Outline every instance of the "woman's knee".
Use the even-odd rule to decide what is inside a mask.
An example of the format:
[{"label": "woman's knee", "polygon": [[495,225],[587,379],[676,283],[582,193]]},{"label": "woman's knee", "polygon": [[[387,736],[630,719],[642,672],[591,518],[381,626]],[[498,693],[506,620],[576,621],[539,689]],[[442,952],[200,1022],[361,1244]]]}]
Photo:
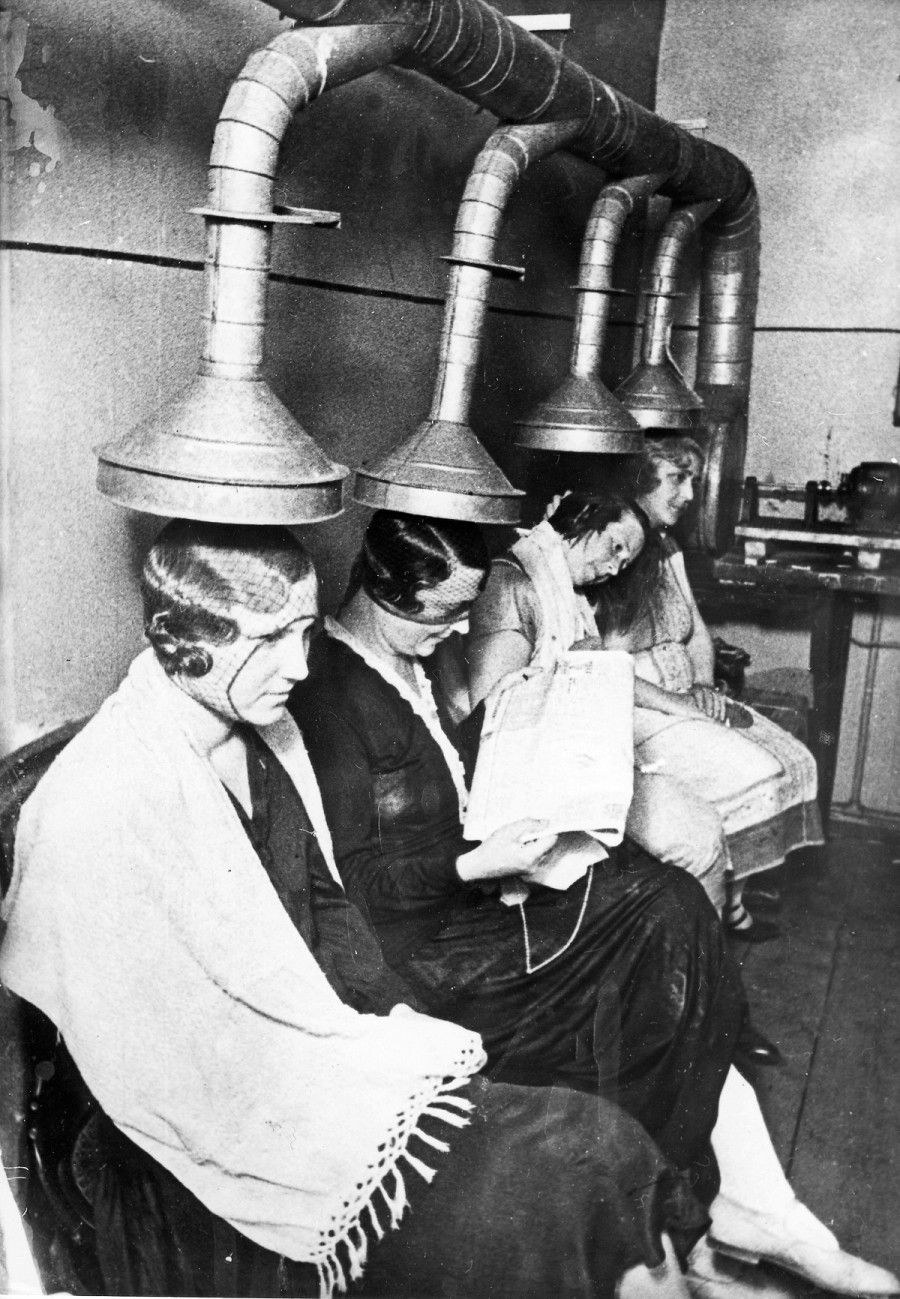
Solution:
[{"label": "woman's knee", "polygon": [[685,870],[706,885],[717,874],[721,877],[727,862],[727,851],[722,820],[713,806],[679,789],[673,782],[658,778],[636,780],[634,798],[627,822],[627,833],[641,846],[664,862]]},{"label": "woman's knee", "polygon": [[742,782],[745,786],[772,779],[782,774],[783,768],[778,758],[765,747],[763,743],[756,742],[752,737],[752,730],[749,736],[732,730],[729,734],[729,742],[733,752],[731,759],[739,768]]}]

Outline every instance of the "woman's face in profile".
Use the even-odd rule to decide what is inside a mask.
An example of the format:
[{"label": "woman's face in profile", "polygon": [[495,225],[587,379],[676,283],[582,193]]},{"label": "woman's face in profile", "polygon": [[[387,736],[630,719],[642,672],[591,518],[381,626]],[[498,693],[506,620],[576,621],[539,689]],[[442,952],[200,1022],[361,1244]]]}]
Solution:
[{"label": "woman's face in profile", "polygon": [[585,586],[608,581],[636,559],[644,545],[644,531],[636,516],[629,511],[624,511],[620,517],[609,524],[600,532],[593,530],[570,543],[570,565],[575,586]]},{"label": "woman's face in profile", "polygon": [[386,616],[383,622],[383,633],[396,654],[409,658],[424,658],[432,654],[439,644],[454,632],[464,633],[468,628],[468,616],[474,602],[484,585],[485,575],[481,569],[458,567],[446,579],[432,587],[421,589],[415,593],[420,606],[414,617],[406,617],[380,607]]},{"label": "woman's face in profile", "polygon": [[318,600],[315,582],[306,580],[299,585],[299,597],[295,605],[298,616],[285,626],[274,626],[271,632],[245,638],[249,653],[229,686],[228,695],[234,710],[242,720],[256,726],[264,726],[276,721],[283,715],[289,694],[296,683],[305,679],[308,674],[307,660],[311,638],[318,616]]},{"label": "woman's face in profile", "polygon": [[681,467],[669,461],[661,461],[656,464],[657,484],[637,500],[655,528],[674,527],[694,499],[694,485],[697,475],[693,467]]}]

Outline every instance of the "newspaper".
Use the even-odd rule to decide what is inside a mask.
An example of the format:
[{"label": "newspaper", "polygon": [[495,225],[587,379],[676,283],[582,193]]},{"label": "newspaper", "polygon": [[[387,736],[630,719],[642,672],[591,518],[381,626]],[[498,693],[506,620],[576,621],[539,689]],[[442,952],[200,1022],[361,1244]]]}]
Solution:
[{"label": "newspaper", "polygon": [[621,843],[633,790],[633,660],[626,652],[566,652],[551,669],[527,674],[489,696],[464,827],[466,839],[483,840],[500,827],[526,817],[547,821],[548,832],[562,836],[540,872],[528,878],[563,890],[585,874],[588,865],[607,856],[602,846]]}]

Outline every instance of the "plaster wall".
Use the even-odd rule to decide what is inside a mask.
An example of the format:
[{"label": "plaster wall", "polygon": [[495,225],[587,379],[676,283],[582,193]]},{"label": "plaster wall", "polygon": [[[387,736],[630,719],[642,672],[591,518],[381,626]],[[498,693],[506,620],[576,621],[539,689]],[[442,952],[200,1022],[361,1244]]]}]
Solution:
[{"label": "plaster wall", "polygon": [[[753,171],[760,193],[763,222],[760,301],[756,336],[746,471],[768,482],[832,481],[863,460],[895,460],[900,454],[900,432],[891,422],[900,351],[900,97],[896,65],[897,14],[895,0],[754,0],[668,0],[659,66],[656,108],[670,118],[706,118],[709,137],[735,151]],[[765,623],[729,623],[717,629],[752,652],[754,669],[807,664],[806,632],[780,609]],[[856,756],[863,649],[855,648],[851,662],[835,798],[847,800]],[[866,788],[883,801],[897,758],[886,736],[871,749]],[[882,718],[891,710],[885,692],[897,692],[898,679],[889,677],[890,654],[879,667],[878,691],[885,699]],[[679,346],[689,365],[692,335],[679,336]],[[854,638],[866,640],[865,626],[858,620]]]}]

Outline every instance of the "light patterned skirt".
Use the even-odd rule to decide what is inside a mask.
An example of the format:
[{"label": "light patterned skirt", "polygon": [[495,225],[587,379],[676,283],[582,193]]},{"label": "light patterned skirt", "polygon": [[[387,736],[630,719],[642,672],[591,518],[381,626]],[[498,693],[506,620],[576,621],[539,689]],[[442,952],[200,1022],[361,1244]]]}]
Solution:
[{"label": "light patterned skirt", "polygon": [[[666,719],[661,728],[636,746],[636,764],[675,780],[686,792],[713,805],[723,821],[733,876],[737,881],[780,864],[791,850],[823,843],[821,820],[817,800],[817,771],[814,757],[804,745],[779,726],[752,709],[753,727],[735,730],[708,719]],[[648,709],[637,711],[647,718]]]}]

